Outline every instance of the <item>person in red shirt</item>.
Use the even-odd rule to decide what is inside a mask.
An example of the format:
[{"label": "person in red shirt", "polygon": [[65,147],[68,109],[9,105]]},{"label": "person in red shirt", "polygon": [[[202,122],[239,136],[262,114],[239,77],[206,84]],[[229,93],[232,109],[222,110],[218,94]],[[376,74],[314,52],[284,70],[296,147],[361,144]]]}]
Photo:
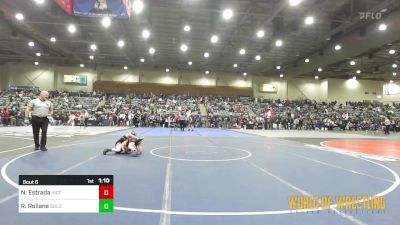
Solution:
[{"label": "person in red shirt", "polygon": [[9,113],[7,108],[4,108],[2,112],[2,118],[3,126],[8,126],[9,118]]}]

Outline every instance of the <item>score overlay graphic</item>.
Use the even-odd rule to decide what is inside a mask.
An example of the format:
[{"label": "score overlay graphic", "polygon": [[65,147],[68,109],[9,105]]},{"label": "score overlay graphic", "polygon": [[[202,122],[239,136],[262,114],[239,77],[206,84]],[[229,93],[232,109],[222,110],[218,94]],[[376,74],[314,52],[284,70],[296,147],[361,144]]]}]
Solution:
[{"label": "score overlay graphic", "polygon": [[114,211],[113,175],[19,175],[19,213],[109,213]]}]

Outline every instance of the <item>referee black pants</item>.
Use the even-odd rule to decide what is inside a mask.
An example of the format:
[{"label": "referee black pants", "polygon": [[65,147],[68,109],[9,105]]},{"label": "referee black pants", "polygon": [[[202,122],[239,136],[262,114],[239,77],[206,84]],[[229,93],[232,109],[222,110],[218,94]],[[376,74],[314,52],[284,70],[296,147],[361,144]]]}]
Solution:
[{"label": "referee black pants", "polygon": [[[34,139],[35,147],[42,147],[42,148],[46,146],[47,138],[47,130],[49,121],[47,117],[39,117],[33,116],[32,118],[31,125],[32,123],[33,135]],[[41,128],[42,132],[40,144],[39,143],[39,136],[40,130]]]}]

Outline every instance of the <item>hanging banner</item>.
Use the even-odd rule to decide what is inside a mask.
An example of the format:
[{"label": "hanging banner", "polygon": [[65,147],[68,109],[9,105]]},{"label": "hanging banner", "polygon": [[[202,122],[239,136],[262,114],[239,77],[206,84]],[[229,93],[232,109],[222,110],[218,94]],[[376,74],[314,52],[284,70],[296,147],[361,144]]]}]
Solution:
[{"label": "hanging banner", "polygon": [[54,1],[59,5],[59,7],[63,9],[67,14],[72,15],[73,11],[73,0],[58,0]]},{"label": "hanging banner", "polygon": [[117,18],[129,18],[131,14],[130,0],[73,0],[73,13],[75,16],[90,17],[103,17],[105,16]]}]

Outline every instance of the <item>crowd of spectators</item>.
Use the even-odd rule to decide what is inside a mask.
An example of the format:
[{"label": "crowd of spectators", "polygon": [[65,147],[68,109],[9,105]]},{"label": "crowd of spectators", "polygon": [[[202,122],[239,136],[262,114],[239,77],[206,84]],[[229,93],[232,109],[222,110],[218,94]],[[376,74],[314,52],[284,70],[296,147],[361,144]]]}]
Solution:
[{"label": "crowd of spectators", "polygon": [[[52,125],[108,126],[165,127],[176,126],[182,120],[189,122],[195,127],[234,128],[253,129],[282,129],[305,130],[334,130],[377,131],[382,130],[384,126],[390,123],[389,130],[400,133],[400,103],[387,104],[366,102],[347,102],[343,104],[336,102],[320,102],[312,100],[274,100],[244,97],[238,98],[216,97],[198,97],[179,95],[131,94],[110,94],[91,92],[72,92],[50,91],[50,100],[54,103],[55,112],[51,121]],[[23,126],[24,111],[27,104],[30,100],[37,97],[37,90],[10,90],[0,93],[1,125],[6,126]],[[205,105],[205,112],[200,113],[199,105]]]}]

